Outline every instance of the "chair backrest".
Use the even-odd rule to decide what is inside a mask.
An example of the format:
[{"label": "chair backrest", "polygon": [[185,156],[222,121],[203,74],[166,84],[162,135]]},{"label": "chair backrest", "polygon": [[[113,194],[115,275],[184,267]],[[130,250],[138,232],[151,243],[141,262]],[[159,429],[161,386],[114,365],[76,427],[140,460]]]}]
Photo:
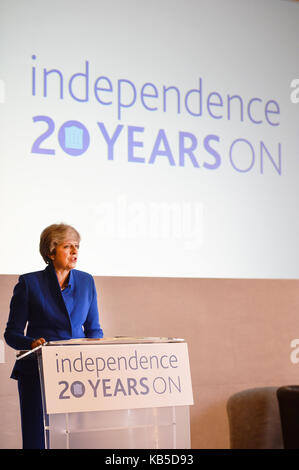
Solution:
[{"label": "chair backrest", "polygon": [[285,449],[299,449],[299,385],[289,385],[287,386],[281,386],[277,391],[277,395],[279,406],[282,429],[283,440]]},{"label": "chair backrest", "polygon": [[229,423],[230,435],[230,449],[283,449],[283,443],[281,426],[278,402],[276,394],[278,387],[263,387],[261,388],[254,388],[241,391],[231,396],[227,402],[227,411]]}]

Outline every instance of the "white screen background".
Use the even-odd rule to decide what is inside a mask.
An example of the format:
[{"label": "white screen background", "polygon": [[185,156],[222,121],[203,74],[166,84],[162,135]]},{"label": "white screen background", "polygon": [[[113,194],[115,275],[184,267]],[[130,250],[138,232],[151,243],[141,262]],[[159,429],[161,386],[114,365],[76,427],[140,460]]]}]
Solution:
[{"label": "white screen background", "polygon": [[[0,272],[6,275],[42,269],[43,262],[38,252],[39,236],[45,226],[62,221],[74,225],[82,235],[79,268],[95,275],[126,276],[252,278],[297,278],[299,273],[298,241],[299,237],[298,209],[299,203],[298,175],[299,165],[299,105],[290,100],[292,79],[299,77],[299,4],[276,0],[127,1],[29,1],[2,0],[0,7],[0,102],[1,149],[0,172],[1,247]],[[71,156],[59,145],[58,131],[67,121],[80,121],[89,132],[90,146],[79,156]],[[129,80],[136,88],[136,102],[131,107],[123,108],[118,119],[117,88],[120,80]],[[184,167],[179,164],[179,133],[191,134],[198,144],[194,151],[198,168],[186,154]],[[32,153],[32,144],[48,129],[45,121],[33,122],[33,116],[47,116],[54,124],[54,131],[39,146],[56,151],[54,155]],[[194,116],[187,112],[184,101],[187,92],[198,88],[201,79],[202,115]],[[107,144],[97,122],[103,123],[109,135],[113,135],[118,125],[123,126],[114,146],[114,160],[108,160]],[[103,100],[112,104],[102,105],[95,97],[94,86],[98,76],[110,79],[111,91],[99,92]],[[222,162],[216,169],[205,168],[204,163],[215,164],[215,157],[204,148],[204,139],[209,135],[218,136],[210,143]],[[213,91],[223,98],[223,106],[213,107],[214,119],[207,111],[207,97]],[[242,97],[244,118],[241,122],[237,99],[231,103],[231,119],[227,119],[227,95]],[[270,99],[279,105],[279,114],[267,115],[275,125],[270,125],[265,118],[264,107]],[[60,81],[56,72],[48,75],[46,98],[44,94],[44,70],[59,70],[63,79],[63,99],[60,98]],[[168,153],[163,139],[153,163],[149,162],[161,128],[169,146]],[[128,131],[130,127],[134,141],[133,156],[143,162],[128,161]],[[73,74],[83,74],[73,79],[73,94],[84,99],[88,85],[88,100],[81,102],[70,97],[68,85]],[[133,90],[127,82],[122,82],[123,103],[131,102]],[[163,87],[176,87],[180,94],[180,109],[178,113],[176,90],[168,91],[165,111],[163,107]],[[144,102],[154,110],[150,111],[143,105],[140,96],[142,86],[147,83],[149,95],[157,91],[157,97],[144,97]],[[253,117],[261,124],[254,123],[247,117],[247,104],[254,97],[259,99],[252,108]],[[193,111],[199,110],[199,93],[192,93],[188,102]],[[261,161],[261,141],[273,159],[264,151]],[[108,80],[101,79],[101,86],[108,88]],[[235,141],[231,153],[237,172],[230,160],[230,148]],[[33,73],[35,77],[35,96],[32,91]],[[86,61],[89,66],[88,83],[86,77]],[[170,164],[169,148],[174,164]],[[186,137],[186,147],[192,141]]]}]

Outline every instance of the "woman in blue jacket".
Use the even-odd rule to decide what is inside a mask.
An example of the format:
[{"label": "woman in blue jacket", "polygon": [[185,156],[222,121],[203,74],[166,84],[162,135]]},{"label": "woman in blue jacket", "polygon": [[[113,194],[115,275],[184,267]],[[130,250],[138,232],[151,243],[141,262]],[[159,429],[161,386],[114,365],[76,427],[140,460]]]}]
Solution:
[{"label": "woman in blue jacket", "polygon": [[[17,350],[25,350],[32,349],[47,341],[64,340],[74,338],[103,338],[103,332],[100,326],[97,302],[97,295],[93,277],[89,274],[75,269],[77,261],[80,239],[80,235],[73,227],[63,224],[55,224],[46,228],[42,233],[40,239],[40,252],[47,265],[46,270],[21,275],[13,293],[10,306],[10,312],[4,336],[8,345]],[[42,405],[37,360],[16,361],[11,377],[17,380],[20,400],[23,448],[45,448]]]}]

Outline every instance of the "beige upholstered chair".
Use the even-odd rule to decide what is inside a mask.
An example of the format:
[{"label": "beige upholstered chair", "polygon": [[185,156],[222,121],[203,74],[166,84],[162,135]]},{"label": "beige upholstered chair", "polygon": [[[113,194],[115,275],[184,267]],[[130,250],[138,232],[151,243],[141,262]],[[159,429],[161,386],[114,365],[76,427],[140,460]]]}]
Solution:
[{"label": "beige upholstered chair", "polygon": [[276,394],[278,387],[264,387],[262,388],[254,388],[241,391],[231,396],[227,403],[227,411],[229,423],[230,435],[230,449],[283,449],[283,444],[280,417],[277,397]]}]

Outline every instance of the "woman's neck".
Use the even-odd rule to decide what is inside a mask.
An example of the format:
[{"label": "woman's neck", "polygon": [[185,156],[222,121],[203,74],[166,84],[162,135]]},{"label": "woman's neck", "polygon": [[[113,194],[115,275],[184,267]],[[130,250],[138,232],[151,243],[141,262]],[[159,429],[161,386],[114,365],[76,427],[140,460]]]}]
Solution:
[{"label": "woman's neck", "polygon": [[67,286],[68,282],[69,275],[70,271],[68,270],[55,270],[56,272],[57,278],[61,289],[63,289]]}]

